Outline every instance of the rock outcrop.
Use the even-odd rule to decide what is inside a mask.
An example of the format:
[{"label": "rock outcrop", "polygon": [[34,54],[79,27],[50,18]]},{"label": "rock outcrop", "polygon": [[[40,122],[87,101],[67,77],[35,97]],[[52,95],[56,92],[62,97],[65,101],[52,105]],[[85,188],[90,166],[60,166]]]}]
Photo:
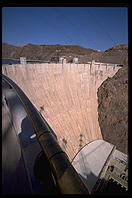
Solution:
[{"label": "rock outcrop", "polygon": [[124,66],[120,69],[118,71],[115,75],[115,76],[104,81],[100,87],[99,88],[97,93],[98,97],[98,105],[99,123],[101,130],[104,141],[105,140],[115,145],[116,145],[117,149],[123,152],[124,153],[128,154],[128,60],[124,60]]},{"label": "rock outcrop", "polygon": [[92,60],[94,60],[98,62],[104,62],[122,64],[124,60],[128,55],[128,46],[126,45],[118,45],[105,51],[99,51],[88,48],[86,48],[76,45],[58,45],[60,44],[52,45],[37,45],[29,43],[29,44],[22,46],[18,46],[10,45],[6,43],[2,43],[2,58],[5,59],[9,58],[10,59],[18,59],[21,57],[26,57],[26,59],[31,60],[39,60],[51,62],[56,62],[56,64],[61,56],[66,56],[67,62],[72,62],[72,61],[74,57],[78,57],[79,61],[79,63],[86,63]]}]

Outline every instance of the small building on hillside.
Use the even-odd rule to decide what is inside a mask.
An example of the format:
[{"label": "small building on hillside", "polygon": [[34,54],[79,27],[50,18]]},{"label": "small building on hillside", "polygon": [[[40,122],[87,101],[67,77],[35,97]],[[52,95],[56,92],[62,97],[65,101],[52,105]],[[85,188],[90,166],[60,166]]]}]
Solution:
[{"label": "small building on hillside", "polygon": [[66,63],[66,56],[63,56],[59,58],[59,63]]},{"label": "small building on hillside", "polygon": [[73,59],[73,63],[78,64],[78,58],[76,57],[74,58]]},{"label": "small building on hillside", "polygon": [[26,58],[24,57],[20,57],[20,64],[24,64],[22,65],[26,64]]}]

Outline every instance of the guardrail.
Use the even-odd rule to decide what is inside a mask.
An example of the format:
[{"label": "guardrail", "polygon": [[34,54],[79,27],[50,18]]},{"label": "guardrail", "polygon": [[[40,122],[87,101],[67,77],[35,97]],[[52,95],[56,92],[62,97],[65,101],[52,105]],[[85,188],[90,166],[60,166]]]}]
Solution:
[{"label": "guardrail", "polygon": [[89,194],[88,190],[87,188],[74,168],[70,162],[68,157],[64,151],[61,148],[58,143],[56,139],[52,134],[44,118],[43,118],[35,107],[21,89],[10,79],[6,76],[2,74],[2,79],[8,83],[14,90],[22,103],[27,114],[30,120],[33,127],[42,150],[46,156],[46,157],[49,162],[51,169],[52,172],[54,176],[59,189],[61,194]]}]

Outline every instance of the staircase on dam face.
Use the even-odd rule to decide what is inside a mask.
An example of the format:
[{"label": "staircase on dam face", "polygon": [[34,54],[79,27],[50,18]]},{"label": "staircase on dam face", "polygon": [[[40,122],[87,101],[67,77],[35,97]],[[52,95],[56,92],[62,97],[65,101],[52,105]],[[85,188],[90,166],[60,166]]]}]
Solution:
[{"label": "staircase on dam face", "polygon": [[[116,67],[118,66],[113,64],[96,63],[93,61],[92,63],[82,64],[31,64],[19,65],[21,64],[13,65],[2,65],[2,73],[6,75],[14,81],[25,93],[40,112],[56,135],[59,143],[71,160],[72,160],[78,151],[88,143],[94,140],[102,139],[102,137],[98,121],[98,114],[97,109],[98,105],[97,100],[97,91],[102,82],[109,77],[111,77],[117,72],[120,67]],[[81,139],[81,145],[80,142],[80,137]]]}]

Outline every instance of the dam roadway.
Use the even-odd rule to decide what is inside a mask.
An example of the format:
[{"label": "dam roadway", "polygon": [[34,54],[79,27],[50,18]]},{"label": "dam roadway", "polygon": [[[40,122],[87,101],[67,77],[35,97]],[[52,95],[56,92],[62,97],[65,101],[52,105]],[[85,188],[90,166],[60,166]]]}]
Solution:
[{"label": "dam roadway", "polygon": [[2,190],[3,194],[60,194],[88,194],[88,190],[82,181],[78,174],[74,168],[71,164],[66,153],[62,150],[57,141],[56,136],[50,129],[48,125],[41,115],[23,92],[13,81],[6,76],[2,75]]},{"label": "dam roadway", "polygon": [[45,119],[56,135],[59,144],[68,156],[71,161],[81,148],[90,142],[94,140],[102,139],[102,137],[98,121],[98,113],[97,109],[98,105],[97,98],[97,91],[102,82],[109,77],[113,77],[120,67],[114,65],[108,66],[108,64],[90,64],[31,64],[19,65],[21,64],[13,65],[2,65],[2,73],[9,77],[11,79],[20,87],[37,109],[42,115]]}]

